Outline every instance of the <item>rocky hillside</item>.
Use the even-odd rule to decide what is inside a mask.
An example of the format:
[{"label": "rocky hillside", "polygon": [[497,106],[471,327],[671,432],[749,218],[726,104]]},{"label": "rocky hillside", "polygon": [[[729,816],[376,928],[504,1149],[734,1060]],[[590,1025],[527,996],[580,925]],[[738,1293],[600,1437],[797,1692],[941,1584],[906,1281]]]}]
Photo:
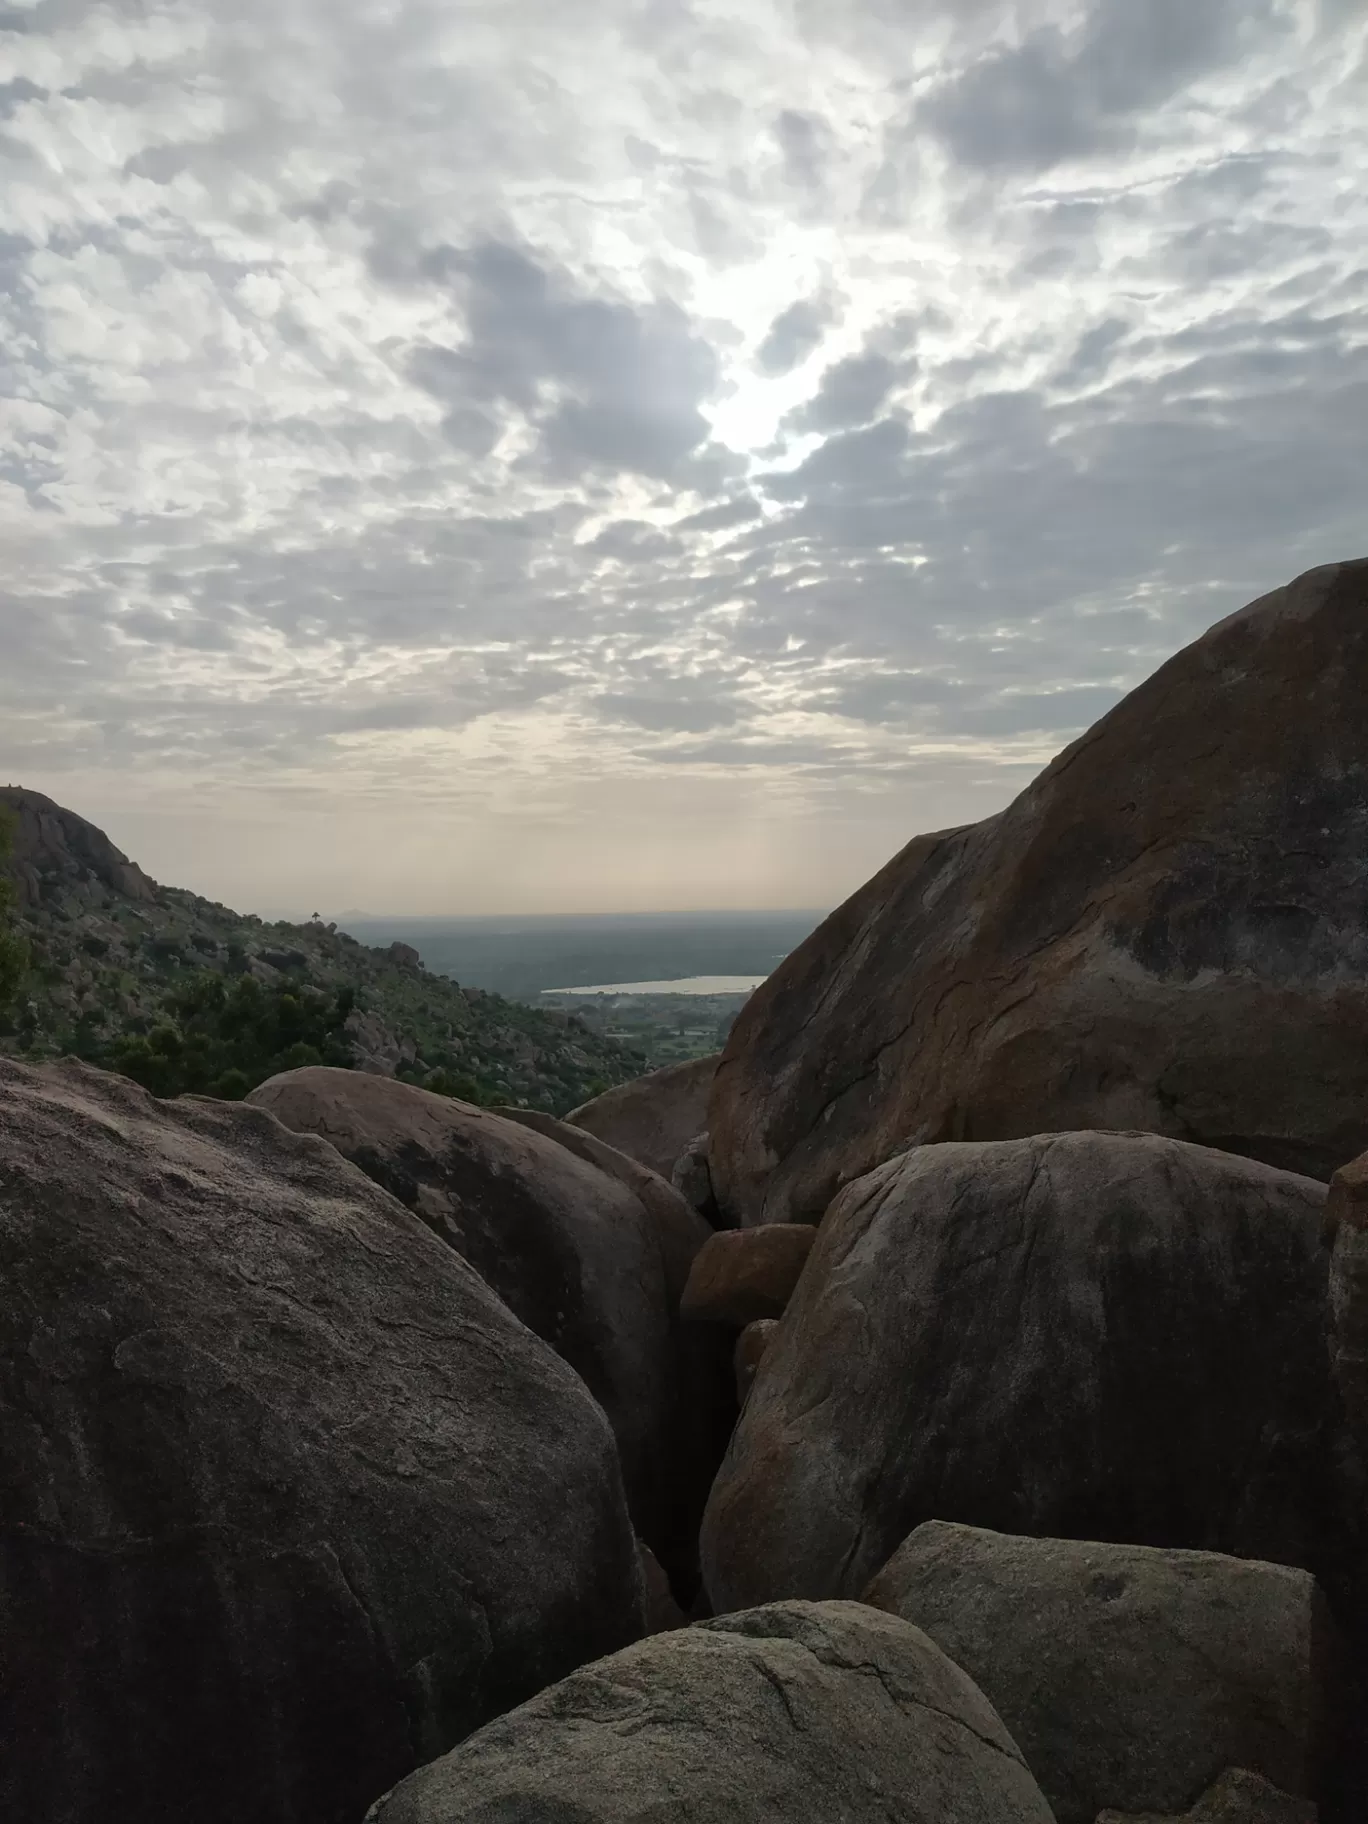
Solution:
[{"label": "rocky hillside", "polygon": [[428,1085],[472,1101],[520,1104],[556,1113],[643,1072],[644,1058],[593,1032],[573,1015],[540,1012],[429,973],[406,945],[370,949],[332,925],[270,923],[152,880],[95,826],[36,792],[5,786],[0,804],[13,818],[14,922],[29,951],[29,970],[0,1027],[0,1053],[36,1060],[71,1054],[125,1071],[161,1094],[190,1090],[239,1096],[277,1069],[318,1062],[341,1064]]}]

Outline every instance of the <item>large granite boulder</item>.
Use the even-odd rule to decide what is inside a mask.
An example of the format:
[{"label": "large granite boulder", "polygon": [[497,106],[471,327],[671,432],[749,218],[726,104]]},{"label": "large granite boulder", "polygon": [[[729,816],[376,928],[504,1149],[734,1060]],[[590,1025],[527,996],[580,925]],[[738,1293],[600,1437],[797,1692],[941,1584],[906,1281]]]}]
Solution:
[{"label": "large granite boulder", "polygon": [[193,1099],[160,1104],[130,1082],[73,1064],[32,1068],[0,1061],[0,1704],[0,1811],[8,1819],[57,1824],[182,1819],[208,1824],[354,1824],[376,1792],[571,1669],[638,1638],[644,1625],[642,1581],[610,1428],[578,1377],[516,1318],[461,1258],[320,1139],[296,1136],[258,1109]]},{"label": "large granite boulder", "polygon": [[14,881],[20,908],[38,907],[47,893],[67,895],[94,905],[109,894],[147,904],[156,899],[156,885],[94,825],[40,793],[16,786],[0,786],[0,811],[9,811],[14,821],[12,850],[7,869]]},{"label": "large granite boulder", "polygon": [[1211,1553],[1013,1536],[933,1520],[913,1532],[870,1585],[864,1600],[918,1625],[983,1690],[1015,1740],[1061,1824],[1093,1824],[1099,1811],[1181,1813],[1233,1766],[1259,1773],[1285,1794],[1315,1799],[1321,1789],[1330,1703],[1339,1655],[1323,1597],[1309,1572]]},{"label": "large granite boulder", "polygon": [[706,1126],[707,1106],[718,1054],[666,1067],[609,1090],[569,1113],[567,1121],[620,1150],[669,1180],[677,1159]]},{"label": "large granite boulder", "polygon": [[709,1501],[703,1532],[704,1573],[715,1611],[786,1597],[856,1596],[914,1526],[938,1517],[1009,1532],[1225,1551],[1335,1573],[1353,1557],[1339,1475],[1342,1427],[1325,1344],[1327,1264],[1320,1237],[1325,1186],[1259,1163],[1155,1136],[1085,1133],[917,1148],[846,1188],[827,1215],[794,1297],[768,1348]]},{"label": "large granite boulder", "polygon": [[696,1582],[697,1535],[702,1509],[736,1412],[727,1350],[703,1346],[676,1315],[692,1259],[712,1231],[662,1179],[573,1128],[554,1134],[398,1081],[344,1070],[310,1067],[271,1078],[248,1098],[293,1129],[322,1136],[400,1200],[464,1258],[519,1317],[575,1369],[603,1408],[617,1438],[631,1512],[641,1535],[689,1600]]},{"label": "large granite boulder", "polygon": [[980,1692],[916,1627],[862,1605],[787,1603],[653,1637],[571,1677],[492,1725],[444,1759],[411,1776],[372,1807],[367,1824],[493,1824],[650,1824],[679,1818],[694,1824],[889,1824],[1052,1824],[1050,1812],[1012,1739]]},{"label": "large granite boulder", "polygon": [[781,1317],[800,1278],[817,1234],[809,1224],[768,1224],[741,1231],[722,1231],[712,1235],[695,1256],[681,1302],[681,1314],[691,1321],[724,1323],[739,1330],[760,1319]]},{"label": "large granite boulder", "polygon": [[978,825],[918,838],[826,921],[751,997],[737,1020],[717,1071],[707,1121],[713,1182],[720,1202],[743,1220],[818,1220],[837,1189],[911,1143],[1005,1138],[1082,1128],[1151,1130],[1248,1155],[1323,1179],[1368,1145],[1368,559],[1316,569],[1224,621],[1165,665],[1056,760],[1008,809]]}]

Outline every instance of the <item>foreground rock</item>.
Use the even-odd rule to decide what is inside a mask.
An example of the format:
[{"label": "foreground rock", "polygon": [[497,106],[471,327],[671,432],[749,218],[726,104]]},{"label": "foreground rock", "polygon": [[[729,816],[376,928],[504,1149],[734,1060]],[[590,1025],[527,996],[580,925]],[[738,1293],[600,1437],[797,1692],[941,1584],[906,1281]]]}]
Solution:
[{"label": "foreground rock", "polygon": [[1253,1770],[1289,1794],[1312,1798],[1320,1791],[1329,1690],[1338,1661],[1323,1597],[1308,1572],[1215,1554],[1012,1536],[935,1521],[917,1527],[871,1584],[864,1600],[920,1626],[984,1691],[1022,1752],[1061,1824],[1094,1824],[1098,1811],[1179,1813],[1231,1766]]},{"label": "foreground rock", "polygon": [[848,1188],[832,1207],[748,1401],[710,1499],[703,1530],[704,1576],[718,1612],[780,1597],[856,1596],[915,1525],[938,1516],[1006,1532],[1218,1550],[1330,1572],[1350,1559],[1335,1474],[1342,1438],[1324,1338],[1327,1265],[1320,1238],[1325,1186],[1264,1165],[1158,1137],[1090,1133],[916,1149]]},{"label": "foreground rock", "polygon": [[706,1126],[708,1099],[717,1062],[717,1054],[667,1067],[610,1090],[573,1110],[566,1120],[620,1150],[669,1180],[677,1159]]},{"label": "foreground rock", "polygon": [[1318,1808],[1312,1801],[1282,1792],[1258,1775],[1242,1769],[1230,1769],[1183,1815],[1125,1814],[1110,1808],[1099,1814],[1095,1824],[1317,1824]]},{"label": "foreground rock", "polygon": [[256,1108],[200,1101],[159,1104],[129,1082],[72,1064],[31,1068],[0,1061],[0,1637],[4,1643],[5,1752],[0,1758],[0,1810],[7,1819],[63,1824],[180,1818],[210,1824],[354,1824],[376,1791],[575,1666],[633,1640],[643,1628],[641,1576],[609,1426],[577,1376],[508,1312],[463,1260],[320,1140],[295,1136]]},{"label": "foreground rock", "polygon": [[815,1240],[815,1230],[808,1224],[774,1224],[743,1231],[723,1231],[712,1235],[695,1256],[683,1295],[680,1313],[692,1321],[724,1323],[739,1329],[761,1319],[781,1317],[796,1287]]},{"label": "foreground rock", "polygon": [[1052,1824],[1048,1807],[997,1716],[970,1680],[915,1627],[860,1605],[787,1603],[653,1638],[577,1674],[486,1729],[448,1757],[410,1777],[368,1813],[369,1824],[455,1824],[461,1820],[518,1820],[520,1824],[631,1824],[679,1818],[694,1824],[864,1824]]},{"label": "foreground rock", "polygon": [[1252,1156],[1323,1179],[1368,1145],[1368,559],[1315,570],[1222,622],[1132,693],[995,818],[913,841],[782,964],[745,1004],[719,1065],[708,1117],[712,1177],[720,1203],[745,1220],[818,1220],[836,1190],[912,1142],[1003,1138],[1083,1128],[1152,1130]]},{"label": "foreground rock", "polygon": [[607,1414],[619,1447],[631,1511],[640,1534],[689,1596],[700,1514],[735,1412],[726,1349],[706,1349],[677,1319],[678,1302],[694,1255],[712,1232],[661,1179],[587,1136],[542,1116],[549,1133],[407,1084],[354,1072],[313,1067],[273,1077],[248,1098],[296,1131],[321,1135],[415,1213],[476,1270],[512,1311],[576,1370]]}]

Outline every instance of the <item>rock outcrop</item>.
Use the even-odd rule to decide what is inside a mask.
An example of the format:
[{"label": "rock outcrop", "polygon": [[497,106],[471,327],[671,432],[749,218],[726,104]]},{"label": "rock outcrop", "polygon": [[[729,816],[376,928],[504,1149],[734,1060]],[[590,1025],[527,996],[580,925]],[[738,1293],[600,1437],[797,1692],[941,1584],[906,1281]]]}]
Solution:
[{"label": "rock outcrop", "polygon": [[7,1819],[73,1824],[178,1818],[217,1824],[354,1824],[378,1791],[569,1670],[639,1637],[645,1621],[639,1566],[610,1427],[577,1376],[512,1314],[455,1252],[321,1140],[294,1135],[260,1109],[196,1100],[160,1104],[131,1083],[72,1063],[32,1068],[0,1060],[0,1699],[5,1717],[0,1810]]},{"label": "rock outcrop", "polygon": [[972,1683],[916,1627],[862,1605],[789,1603],[735,1615],[649,1639],[573,1676],[484,1730],[447,1757],[412,1776],[372,1807],[367,1824],[450,1824],[499,1819],[590,1824],[638,1824],[677,1818],[696,1824],[889,1824],[1052,1824],[1049,1809],[999,1718]]},{"label": "rock outcrop", "polygon": [[13,816],[13,844],[10,863],[20,909],[38,907],[46,895],[58,894],[92,905],[111,893],[139,905],[154,901],[156,885],[94,825],[41,794],[18,786],[0,787],[0,810],[8,810]]},{"label": "rock outcrop", "polygon": [[688,1320],[724,1323],[738,1330],[762,1318],[778,1319],[783,1313],[797,1285],[813,1245],[816,1231],[807,1224],[771,1224],[745,1230],[719,1232],[710,1236],[694,1258],[681,1303],[681,1314]]},{"label": "rock outcrop", "polygon": [[1308,1178],[1158,1136],[1088,1133],[917,1148],[847,1188],[826,1215],[799,1286],[770,1345],[711,1495],[702,1533],[705,1576],[715,1611],[786,1597],[856,1596],[914,1526],[937,1517],[1014,1533],[1205,1549],[1293,1564],[1329,1577],[1355,1555],[1339,1471],[1343,1432],[1325,1344],[1327,1261],[1320,1237],[1326,1187]]},{"label": "rock outcrop", "polygon": [[713,1055],[679,1064],[670,1065],[612,1089],[573,1110],[565,1119],[670,1180],[675,1162],[706,1125],[708,1099],[718,1059]]},{"label": "rock outcrop", "polygon": [[561,1127],[548,1117],[514,1120],[383,1077],[313,1067],[283,1074],[262,1085],[249,1099],[297,1131],[322,1136],[411,1210],[475,1269],[508,1307],[576,1370],[606,1413],[619,1446],[630,1507],[638,1531],[688,1599],[696,1579],[697,1533],[701,1512],[735,1412],[727,1350],[702,1344],[676,1316],[693,1256],[712,1232],[662,1180],[573,1128],[564,1132],[594,1157],[584,1157],[540,1126]]},{"label": "rock outcrop", "polygon": [[989,1698],[1038,1781],[1060,1824],[1093,1824],[1099,1811],[1181,1813],[1232,1766],[1258,1773],[1286,1794],[1314,1800],[1321,1788],[1330,1684],[1339,1658],[1323,1597],[1308,1572],[1209,1553],[1010,1536],[933,1520],[915,1530],[870,1585],[864,1600],[919,1625]]},{"label": "rock outcrop", "polygon": [[817,1220],[837,1190],[912,1142],[1000,1139],[1083,1128],[1145,1129],[1248,1155],[1322,1179],[1368,1146],[1368,559],[1316,569],[1227,619],[1165,665],[1063,754],[1006,811],[978,825],[917,838],[789,957],[745,1004],[718,1067],[707,1120],[713,1181],[721,1205],[743,1220]]}]

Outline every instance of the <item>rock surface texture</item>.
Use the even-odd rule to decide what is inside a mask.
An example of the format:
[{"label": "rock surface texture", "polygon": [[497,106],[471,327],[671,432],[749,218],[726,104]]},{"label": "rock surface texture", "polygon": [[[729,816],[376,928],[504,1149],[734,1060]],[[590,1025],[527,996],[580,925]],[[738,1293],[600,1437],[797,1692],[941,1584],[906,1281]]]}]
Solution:
[{"label": "rock surface texture", "polygon": [[17,786],[0,788],[0,809],[9,811],[14,819],[11,871],[20,908],[38,906],[46,894],[69,892],[92,901],[99,886],[141,905],[155,899],[156,885],[94,825],[41,794]]},{"label": "rock surface texture", "polygon": [[685,1818],[692,1824],[890,1824],[1052,1824],[1049,1809],[1000,1720],[973,1684],[917,1628],[861,1605],[789,1603],[734,1615],[645,1641],[573,1676],[489,1727],[449,1756],[412,1776],[373,1807],[368,1824],[494,1824],[654,1824]]},{"label": "rock surface texture", "polygon": [[1368,1451],[1368,1153],[1338,1171],[1331,1182],[1326,1211],[1327,1232],[1332,1244],[1330,1291],[1331,1311],[1330,1344],[1334,1370],[1347,1411],[1363,1447]]},{"label": "rock surface texture", "polygon": [[763,1318],[776,1319],[782,1315],[796,1287],[815,1240],[816,1230],[807,1224],[772,1224],[746,1230],[724,1231],[711,1235],[695,1256],[683,1295],[680,1312],[688,1320],[723,1323],[739,1329]]},{"label": "rock surface texture", "polygon": [[1320,1240],[1325,1186],[1262,1164],[1155,1136],[1086,1133],[917,1148],[846,1189],[826,1217],[797,1291],[770,1346],[711,1494],[703,1530],[704,1573],[716,1612],[785,1597],[857,1596],[915,1525],[939,1517],[1013,1533],[1196,1548],[1332,1570],[1353,1556],[1336,1475],[1342,1428],[1325,1345],[1326,1256]]},{"label": "rock surface texture", "polygon": [[718,1067],[707,1120],[713,1181],[720,1204],[742,1220],[818,1220],[836,1190],[910,1143],[1004,1138],[1084,1128],[1151,1130],[1259,1158],[1324,1180],[1368,1145],[1368,559],[1316,569],[1225,620],[1159,670],[1062,755],[1004,812],[978,825],[917,838],[795,951],[745,1004]]},{"label": "rock surface texture", "polygon": [[1192,1808],[1181,1815],[1125,1814],[1109,1808],[1099,1814],[1095,1824],[1317,1824],[1318,1808],[1312,1801],[1282,1792],[1260,1776],[1243,1769],[1229,1769]]},{"label": "rock surface texture", "polygon": [[575,1369],[606,1413],[618,1442],[631,1511],[638,1531],[688,1596],[700,1514],[735,1412],[727,1351],[703,1348],[676,1314],[693,1255],[712,1233],[661,1179],[577,1130],[563,1128],[570,1144],[542,1128],[561,1129],[549,1116],[517,1122],[411,1085],[349,1071],[311,1067],[272,1078],[249,1098],[295,1131],[320,1135],[407,1206],[477,1271],[513,1312]]},{"label": "rock surface texture", "polygon": [[574,1667],[637,1638],[644,1624],[641,1578],[610,1428],[580,1381],[449,1248],[321,1140],[294,1135],[257,1108],[195,1100],[159,1104],[131,1083],[73,1064],[34,1068],[0,1061],[0,1690],[7,1739],[0,1760],[0,1814],[38,1824],[190,1819],[203,1824],[354,1824],[378,1790]]},{"label": "rock surface texture", "polygon": [[743,1404],[748,1396],[761,1362],[779,1325],[775,1319],[757,1319],[744,1328],[736,1341],[733,1358],[738,1403]]},{"label": "rock surface texture", "polygon": [[1207,1553],[1010,1536],[939,1521],[917,1527],[871,1584],[864,1600],[918,1625],[983,1690],[1017,1743],[1061,1824],[1094,1824],[1098,1811],[1181,1813],[1231,1766],[1251,1770],[1290,1794],[1312,1799],[1320,1792],[1328,1691],[1339,1661],[1323,1597],[1310,1574],[1289,1567]]},{"label": "rock surface texture", "polygon": [[708,1098],[718,1060],[717,1054],[666,1067],[610,1090],[570,1112],[566,1120],[646,1165],[669,1181],[676,1161],[705,1126]]}]

